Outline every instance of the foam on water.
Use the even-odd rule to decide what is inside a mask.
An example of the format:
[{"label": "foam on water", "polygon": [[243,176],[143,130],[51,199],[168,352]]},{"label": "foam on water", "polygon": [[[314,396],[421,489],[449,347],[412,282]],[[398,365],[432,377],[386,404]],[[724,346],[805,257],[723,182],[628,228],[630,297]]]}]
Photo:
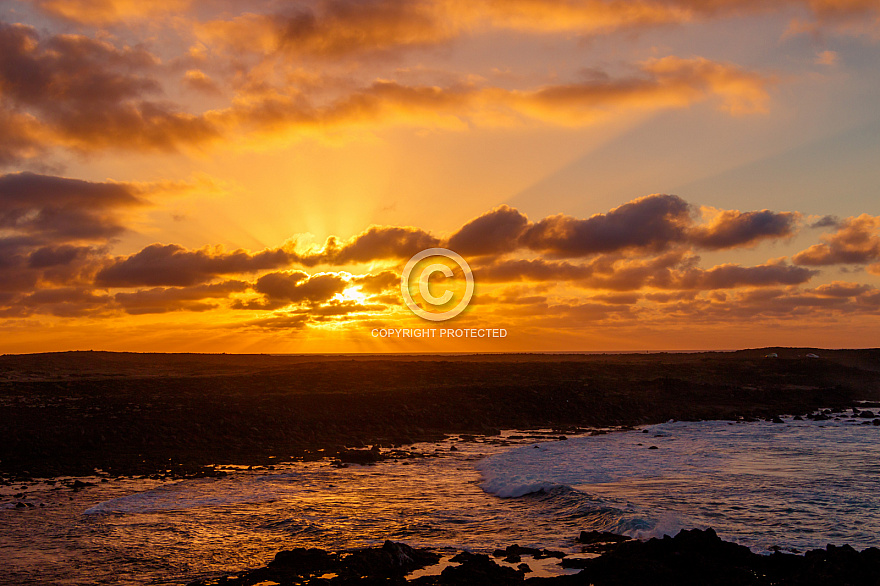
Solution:
[{"label": "foam on water", "polygon": [[820,547],[828,543],[848,543],[858,548],[880,545],[880,444],[880,427],[868,425],[856,417],[822,422],[788,420],[784,423],[674,422],[638,430],[521,447],[486,458],[477,465],[483,477],[480,487],[490,493],[506,499],[564,487],[590,505],[621,513],[616,526],[636,538],[672,534],[682,527],[714,527],[721,536],[763,551],[773,546],[797,550]]},{"label": "foam on water", "polygon": [[[451,440],[415,448],[438,457],[337,468],[325,462],[279,464],[275,470],[231,470],[227,477],[170,482],[146,479],[83,479],[96,484],[79,491],[41,483],[0,488],[0,554],[5,562],[4,577],[12,583],[122,584],[174,584],[267,564],[281,548],[316,547],[333,550],[382,544],[385,538],[448,552],[464,549],[487,552],[513,544],[579,552],[575,538],[581,530],[615,531],[641,537],[675,533],[681,528],[713,526],[722,536],[764,551],[772,545],[801,550],[836,543],[862,548],[880,543],[880,427],[859,425],[860,418],[839,421],[729,424],[725,422],[671,423],[640,430],[511,447],[500,441],[476,443]],[[15,507],[20,499],[34,504],[33,509]]]}]

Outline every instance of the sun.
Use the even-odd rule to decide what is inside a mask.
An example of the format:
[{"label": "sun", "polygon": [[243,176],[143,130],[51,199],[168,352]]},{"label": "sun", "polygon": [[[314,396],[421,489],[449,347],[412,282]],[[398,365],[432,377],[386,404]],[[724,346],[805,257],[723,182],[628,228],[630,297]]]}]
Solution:
[{"label": "sun", "polygon": [[360,285],[352,286],[347,288],[338,295],[340,301],[345,301],[354,302],[360,305],[365,304],[368,298],[368,296],[360,290]]}]

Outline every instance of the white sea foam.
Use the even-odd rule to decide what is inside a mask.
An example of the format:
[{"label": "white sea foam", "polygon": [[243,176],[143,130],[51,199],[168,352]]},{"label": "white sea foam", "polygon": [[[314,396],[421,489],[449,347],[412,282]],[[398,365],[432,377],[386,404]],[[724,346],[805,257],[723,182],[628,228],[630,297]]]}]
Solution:
[{"label": "white sea foam", "polygon": [[761,551],[774,545],[804,549],[845,542],[864,547],[880,545],[880,506],[875,497],[880,491],[880,427],[865,425],[863,419],[844,417],[838,420],[735,423],[729,422],[672,422],[634,431],[586,437],[522,447],[488,457],[477,465],[482,475],[481,489],[500,497],[516,497],[565,485],[594,507],[620,511],[619,526],[630,535],[641,538],[673,534],[683,527],[714,527],[725,538],[735,540]]}]

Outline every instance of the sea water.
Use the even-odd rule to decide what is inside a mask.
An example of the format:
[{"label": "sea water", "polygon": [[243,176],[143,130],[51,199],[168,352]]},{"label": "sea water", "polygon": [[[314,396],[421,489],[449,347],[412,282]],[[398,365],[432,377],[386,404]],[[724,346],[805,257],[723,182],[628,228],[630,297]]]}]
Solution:
[{"label": "sea water", "polygon": [[[277,465],[274,470],[230,468],[228,476],[170,482],[145,479],[89,479],[98,485],[78,491],[43,483],[3,488],[0,492],[0,584],[182,584],[191,580],[265,565],[279,549],[317,546],[328,550],[375,545],[387,539],[443,550],[489,551],[512,544],[579,552],[575,539],[580,530],[611,530],[642,538],[694,527],[714,527],[721,536],[764,552],[775,546],[792,552],[846,542],[857,548],[880,545],[880,429],[857,418],[843,417],[823,422],[787,420],[783,423],[675,422],[640,429],[551,441],[512,438],[522,433],[505,432],[504,437],[464,443],[457,438],[415,447],[433,457],[337,468],[326,462]],[[14,508],[18,501],[32,502],[33,508]]]}]

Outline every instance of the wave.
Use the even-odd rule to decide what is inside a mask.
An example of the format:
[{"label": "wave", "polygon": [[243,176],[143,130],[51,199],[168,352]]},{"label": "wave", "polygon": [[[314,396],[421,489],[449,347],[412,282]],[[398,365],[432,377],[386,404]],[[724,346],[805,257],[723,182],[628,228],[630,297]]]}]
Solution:
[{"label": "wave", "polygon": [[[85,515],[106,514],[136,514],[179,511],[205,507],[216,508],[234,505],[272,502],[278,499],[278,493],[270,486],[251,483],[244,483],[222,479],[197,479],[163,485],[153,489],[116,498],[99,503],[85,510]],[[218,482],[224,485],[222,490],[217,490]]]}]

